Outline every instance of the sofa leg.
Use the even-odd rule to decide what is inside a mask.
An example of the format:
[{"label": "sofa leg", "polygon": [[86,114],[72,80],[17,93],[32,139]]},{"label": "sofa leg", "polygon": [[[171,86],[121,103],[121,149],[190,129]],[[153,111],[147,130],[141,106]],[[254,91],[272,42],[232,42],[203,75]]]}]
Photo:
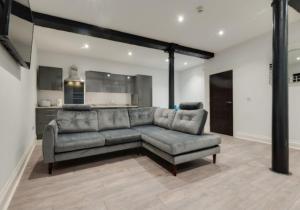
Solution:
[{"label": "sofa leg", "polygon": [[216,154],[214,154],[213,157],[213,164],[216,164]]},{"label": "sofa leg", "polygon": [[49,163],[48,166],[48,174],[52,175],[53,167],[53,163]]},{"label": "sofa leg", "polygon": [[176,165],[172,165],[172,170],[171,168],[172,171],[172,173],[175,177],[177,174],[177,166]]}]

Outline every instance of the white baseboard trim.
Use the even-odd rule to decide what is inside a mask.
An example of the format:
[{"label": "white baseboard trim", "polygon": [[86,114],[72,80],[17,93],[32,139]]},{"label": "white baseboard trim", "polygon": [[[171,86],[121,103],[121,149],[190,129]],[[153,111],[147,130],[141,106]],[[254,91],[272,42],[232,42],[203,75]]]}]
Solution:
[{"label": "white baseboard trim", "polygon": [[[254,135],[243,133],[236,133],[234,137],[239,139],[244,140],[256,142],[267,144],[271,144],[271,138],[269,137],[264,136]],[[290,148],[300,150],[300,140],[292,139],[290,139],[289,142],[289,146]]]},{"label": "white baseboard trim", "polygon": [[18,185],[23,174],[27,164],[35,147],[36,143],[35,139],[30,146],[26,149],[18,163],[11,175],[9,179],[3,187],[0,192],[0,209],[5,210],[9,207],[9,205]]}]

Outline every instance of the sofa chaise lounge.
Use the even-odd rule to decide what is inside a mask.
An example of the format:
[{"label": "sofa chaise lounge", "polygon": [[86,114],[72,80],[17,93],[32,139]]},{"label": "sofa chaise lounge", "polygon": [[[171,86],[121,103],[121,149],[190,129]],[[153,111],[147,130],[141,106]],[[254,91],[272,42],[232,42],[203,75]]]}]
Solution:
[{"label": "sofa chaise lounge", "polygon": [[181,110],[177,111],[169,109],[157,108],[149,107],[145,108],[113,109],[106,109],[94,110],[89,106],[84,105],[78,106],[64,106],[63,109],[58,111],[56,120],[51,121],[45,129],[43,137],[43,154],[44,162],[48,164],[48,172],[52,175],[53,165],[56,162],[124,150],[143,148],[165,160],[172,165],[172,173],[176,176],[177,170],[176,165],[208,156],[213,154],[213,162],[216,163],[216,154],[220,152],[220,146],[221,140],[220,136],[213,134],[204,134],[203,131],[207,116],[207,112],[203,109],[193,110]]}]

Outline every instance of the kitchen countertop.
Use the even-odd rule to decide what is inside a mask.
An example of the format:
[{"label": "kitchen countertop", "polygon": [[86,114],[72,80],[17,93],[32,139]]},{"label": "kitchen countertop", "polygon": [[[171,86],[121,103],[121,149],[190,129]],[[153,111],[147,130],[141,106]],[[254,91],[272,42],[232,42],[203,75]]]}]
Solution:
[{"label": "kitchen countertop", "polygon": [[[91,105],[92,109],[99,108],[134,108],[139,106],[133,105],[99,105],[93,104]],[[40,109],[60,109],[63,107],[59,106],[43,107],[38,106],[38,107],[35,108]]]}]

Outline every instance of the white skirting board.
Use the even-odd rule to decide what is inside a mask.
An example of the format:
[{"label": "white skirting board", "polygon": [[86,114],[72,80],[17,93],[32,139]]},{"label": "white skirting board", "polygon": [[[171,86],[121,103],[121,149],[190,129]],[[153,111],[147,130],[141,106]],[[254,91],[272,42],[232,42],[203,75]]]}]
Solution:
[{"label": "white skirting board", "polygon": [[35,147],[37,141],[35,140],[34,140],[31,145],[27,148],[22,156],[14,170],[9,179],[1,190],[0,193],[0,209],[2,210],[6,210],[8,207],[13,196],[18,185],[23,174],[27,164]]},{"label": "white skirting board", "polygon": [[[269,137],[254,135],[242,133],[236,133],[234,137],[239,139],[244,140],[256,142],[268,144],[271,144],[271,138]],[[290,148],[300,150],[300,140],[290,139],[289,142],[289,146]]]}]

